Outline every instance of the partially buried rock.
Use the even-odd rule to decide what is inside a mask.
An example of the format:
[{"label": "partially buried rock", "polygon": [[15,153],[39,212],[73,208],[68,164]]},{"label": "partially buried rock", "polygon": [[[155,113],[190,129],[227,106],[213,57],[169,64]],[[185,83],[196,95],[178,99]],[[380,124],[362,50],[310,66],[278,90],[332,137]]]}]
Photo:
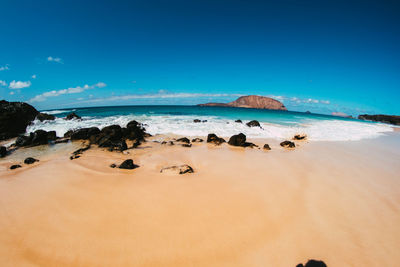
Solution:
[{"label": "partially buried rock", "polygon": [[307,137],[307,135],[303,135],[297,134],[299,135],[295,135],[293,138],[293,140],[305,140]]},{"label": "partially buried rock", "polygon": [[39,161],[39,160],[32,157],[29,157],[25,159],[24,162],[26,164],[32,164]]},{"label": "partially buried rock", "polygon": [[270,146],[267,144],[266,143],[263,147],[264,150],[271,150]]},{"label": "partially buried rock", "polygon": [[174,145],[174,142],[172,141],[162,141],[161,144],[164,145],[170,145],[170,146]]},{"label": "partially buried rock", "polygon": [[188,143],[186,144],[190,143],[190,141],[187,137],[182,137],[184,138],[180,138],[175,141],[186,143]]},{"label": "partially buried rock", "polygon": [[238,119],[239,120],[235,120],[236,123],[242,123],[242,120]]},{"label": "partially buried rock", "polygon": [[294,143],[290,141],[284,141],[280,143],[280,146],[287,148],[293,148],[295,147],[295,143]]},{"label": "partially buried rock", "polygon": [[44,113],[39,113],[36,117],[36,119],[42,122],[46,120],[55,120],[55,116],[50,114]]},{"label": "partially buried rock", "polygon": [[258,127],[262,128],[261,127],[260,123],[256,120],[253,120],[245,124],[249,127]]},{"label": "partially buried rock", "polygon": [[160,172],[163,173],[176,174],[180,174],[193,173],[194,171],[192,167],[186,164],[183,165],[175,166],[166,167],[161,169]]},{"label": "partially buried rock", "polygon": [[210,134],[208,134],[207,139],[207,143],[213,143],[217,145],[219,145],[225,142],[227,142],[222,138],[218,137],[218,136],[212,133]]},{"label": "partially buried rock", "polygon": [[312,259],[310,260],[304,265],[300,263],[301,264],[296,265],[296,267],[327,267],[327,266],[323,261],[315,260]]},{"label": "partially buried rock", "polygon": [[80,120],[82,118],[74,112],[73,112],[69,114],[64,118],[67,120],[74,120],[72,119],[76,120]]},{"label": "partially buried rock", "polygon": [[204,140],[200,138],[196,138],[192,139],[192,142],[203,142]]},{"label": "partially buried rock", "polygon": [[127,159],[129,160],[126,160],[120,164],[121,165],[117,168],[124,169],[134,169],[140,167],[137,165],[135,165],[132,159]]},{"label": "partially buried rock", "polygon": [[7,150],[5,146],[0,146],[0,157],[5,157],[7,154]]},{"label": "partially buried rock", "polygon": [[91,148],[91,147],[89,144],[88,146],[81,148],[73,152],[71,156],[70,155],[70,160],[76,159],[80,157],[83,152]]},{"label": "partially buried rock", "polygon": [[113,164],[110,165],[111,168],[116,168],[117,166],[117,165],[113,163]]},{"label": "partially buried rock", "polygon": [[182,144],[182,147],[190,147],[193,145],[189,143],[190,144],[184,143],[186,144]]},{"label": "partially buried rock", "polygon": [[11,170],[19,168],[23,167],[22,166],[18,164],[17,164],[10,166],[10,168]]},{"label": "partially buried rock", "polygon": [[194,119],[193,122],[196,123],[200,123],[202,121],[198,119]]}]

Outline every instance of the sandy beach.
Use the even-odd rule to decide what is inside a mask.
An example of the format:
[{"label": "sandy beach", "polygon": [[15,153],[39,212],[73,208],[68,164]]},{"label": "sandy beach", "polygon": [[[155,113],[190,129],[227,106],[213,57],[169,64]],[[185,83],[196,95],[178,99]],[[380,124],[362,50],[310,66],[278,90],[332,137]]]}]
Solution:
[{"label": "sandy beach", "polygon": [[[226,144],[219,146],[199,142],[190,148],[163,145],[152,141],[161,140],[166,136],[154,136],[136,149],[128,149],[127,153],[111,152],[96,148],[86,151],[79,159],[69,160],[70,153],[80,146],[80,142],[55,145],[50,153],[48,147],[22,148],[0,161],[0,254],[3,266],[293,266],[312,258],[323,260],[329,266],[395,266],[399,263],[400,215],[400,132],[394,132],[379,138],[347,142],[298,142],[295,150],[287,150],[270,140],[249,140],[259,145],[269,142],[272,150],[233,147]],[[161,168],[179,164],[189,164],[196,171],[191,174],[178,175],[160,173]],[[133,170],[112,169],[108,166],[130,158],[141,167]],[[22,161],[27,156],[37,157],[40,162],[10,171],[8,166]]]}]

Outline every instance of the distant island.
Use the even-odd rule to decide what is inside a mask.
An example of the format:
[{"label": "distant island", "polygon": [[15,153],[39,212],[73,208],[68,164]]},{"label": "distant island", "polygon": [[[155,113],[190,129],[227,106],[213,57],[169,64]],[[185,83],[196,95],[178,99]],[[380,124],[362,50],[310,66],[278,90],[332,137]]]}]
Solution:
[{"label": "distant island", "polygon": [[284,104],[279,101],[272,98],[268,97],[253,95],[250,95],[246,96],[242,96],[237,99],[234,101],[227,103],[212,103],[198,104],[198,106],[213,106],[234,107],[251,108],[262,109],[279,110],[283,110],[287,111],[287,109],[284,105]]}]

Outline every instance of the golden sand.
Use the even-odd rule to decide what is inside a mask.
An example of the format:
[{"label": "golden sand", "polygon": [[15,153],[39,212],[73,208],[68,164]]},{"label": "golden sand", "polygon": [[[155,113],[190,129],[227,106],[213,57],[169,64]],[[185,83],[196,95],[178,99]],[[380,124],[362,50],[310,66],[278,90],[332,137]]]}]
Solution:
[{"label": "golden sand", "polygon": [[[61,149],[50,153],[41,154],[33,148],[19,151],[0,161],[0,266],[293,266],[310,258],[321,259],[331,266],[397,266],[400,262],[400,159],[399,133],[382,138],[355,142],[298,142],[299,147],[289,152],[272,143],[272,151],[231,147],[226,144],[217,147],[202,143],[189,148],[177,146],[165,146],[148,141],[140,149],[129,150],[129,155],[95,149],[85,152],[81,158],[72,161],[67,158],[79,144],[60,145]],[[167,175],[160,173],[160,168],[176,164],[188,164],[195,169],[195,174]],[[37,153],[41,162],[15,170],[7,169],[21,157]],[[110,163],[119,163],[131,157],[140,167],[134,170],[111,169]],[[250,140],[260,145],[260,141]]]}]

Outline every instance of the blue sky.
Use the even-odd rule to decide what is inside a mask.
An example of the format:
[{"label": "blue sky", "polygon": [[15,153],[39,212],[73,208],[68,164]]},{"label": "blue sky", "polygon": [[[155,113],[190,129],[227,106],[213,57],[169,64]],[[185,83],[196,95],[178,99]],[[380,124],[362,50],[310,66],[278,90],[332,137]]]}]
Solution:
[{"label": "blue sky", "polygon": [[291,110],[327,113],[342,112],[353,115],[366,112],[400,114],[400,18],[400,4],[396,1],[299,1],[293,0],[271,1],[34,1],[3,0],[0,4],[1,21],[0,26],[0,98],[12,101],[27,101],[39,109],[111,105],[144,104],[194,104],[211,101],[231,101],[239,95],[254,94],[273,96],[281,100]]}]

